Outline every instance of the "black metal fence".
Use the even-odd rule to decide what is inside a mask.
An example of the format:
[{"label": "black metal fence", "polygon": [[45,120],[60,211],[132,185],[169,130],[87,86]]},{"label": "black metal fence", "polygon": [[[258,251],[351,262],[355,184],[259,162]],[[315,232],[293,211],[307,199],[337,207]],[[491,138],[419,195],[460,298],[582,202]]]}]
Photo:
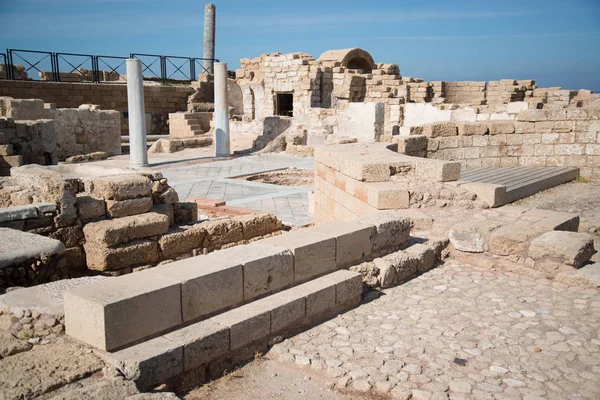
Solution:
[{"label": "black metal fence", "polygon": [[[208,72],[203,65],[204,58],[159,55],[136,53],[132,53],[127,57],[94,55],[86,54],[7,49],[6,54],[0,53],[0,60],[4,67],[4,73],[0,79],[17,80],[34,80],[60,82],[85,82],[102,83],[109,82],[113,83],[126,82],[126,74],[125,59],[130,58],[136,58],[141,60],[144,79],[165,82],[195,81],[197,72]],[[211,61],[219,62],[218,58]]]}]

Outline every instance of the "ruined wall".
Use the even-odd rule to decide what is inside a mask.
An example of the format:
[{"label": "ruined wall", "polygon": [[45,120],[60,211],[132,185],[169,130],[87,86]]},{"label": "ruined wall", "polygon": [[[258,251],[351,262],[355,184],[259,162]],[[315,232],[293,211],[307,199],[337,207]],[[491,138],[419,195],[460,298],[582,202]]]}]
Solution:
[{"label": "ruined wall", "polygon": [[[125,84],[98,84],[16,81],[0,80],[0,96],[8,96],[17,99],[41,99],[47,103],[55,103],[57,108],[77,108],[82,104],[96,104],[105,110],[116,110],[121,112],[121,134],[128,135],[128,129],[126,113],[128,107],[127,100],[127,89]],[[169,133],[166,124],[168,113],[187,110],[187,98],[191,91],[190,86],[180,86],[144,85],[145,109],[146,113],[150,114],[151,120],[148,128],[150,133]]]},{"label": "ruined wall", "polygon": [[8,176],[12,167],[16,167],[27,164],[51,165],[57,163],[55,131],[53,121],[47,119],[19,121],[15,121],[10,118],[0,117],[0,176]]},{"label": "ruined wall", "polygon": [[418,129],[413,129],[413,133],[425,134],[428,138],[427,157],[436,159],[458,161],[466,168],[489,167],[542,166],[558,166],[579,167],[581,176],[596,178],[600,178],[600,123],[597,110],[580,108],[569,108],[565,109],[529,110],[518,112],[514,121],[464,122],[443,122],[424,125]]}]

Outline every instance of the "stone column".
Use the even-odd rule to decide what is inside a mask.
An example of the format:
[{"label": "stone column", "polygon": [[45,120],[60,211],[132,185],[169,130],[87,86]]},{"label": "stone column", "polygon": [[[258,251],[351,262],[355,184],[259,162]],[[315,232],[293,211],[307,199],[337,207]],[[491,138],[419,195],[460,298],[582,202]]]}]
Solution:
[{"label": "stone column", "polygon": [[215,5],[210,3],[205,5],[204,28],[203,55],[203,66],[206,71],[211,74],[213,73],[213,61],[215,54],[215,31],[216,9]]},{"label": "stone column", "polygon": [[144,90],[141,60],[137,59],[126,59],[128,115],[130,154],[130,168],[136,168],[148,166],[147,142],[146,133],[146,123],[144,103]]},{"label": "stone column", "polygon": [[227,91],[227,63],[218,62],[214,64],[214,99],[215,153],[216,157],[230,156],[230,142],[229,119],[229,111]]}]

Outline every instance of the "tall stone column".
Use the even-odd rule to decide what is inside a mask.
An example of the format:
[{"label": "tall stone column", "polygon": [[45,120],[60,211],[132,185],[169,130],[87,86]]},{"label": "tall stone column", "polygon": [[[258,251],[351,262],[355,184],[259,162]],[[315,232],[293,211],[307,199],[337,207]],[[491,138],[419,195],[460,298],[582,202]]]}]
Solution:
[{"label": "tall stone column", "polygon": [[141,60],[137,59],[126,59],[128,115],[130,154],[130,168],[136,168],[148,166],[145,108],[144,103],[144,90]]},{"label": "tall stone column", "polygon": [[230,142],[229,119],[229,111],[227,91],[227,63],[218,62],[214,64],[214,110],[215,132],[215,155],[218,157],[230,156]]},{"label": "tall stone column", "polygon": [[204,28],[203,55],[203,66],[206,71],[211,74],[213,73],[213,61],[215,54],[215,33],[216,9],[215,5],[210,3],[205,5]]}]

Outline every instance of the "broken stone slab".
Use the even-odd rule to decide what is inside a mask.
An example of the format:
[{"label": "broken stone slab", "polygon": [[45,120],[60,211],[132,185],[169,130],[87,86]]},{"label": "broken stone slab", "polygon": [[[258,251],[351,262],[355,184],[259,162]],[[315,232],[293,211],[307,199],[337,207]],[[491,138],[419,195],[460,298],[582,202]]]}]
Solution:
[{"label": "broken stone slab", "polygon": [[506,186],[487,183],[473,182],[463,182],[459,181],[459,187],[476,194],[478,198],[487,204],[488,206],[493,208],[501,206],[507,203],[507,188]]},{"label": "broken stone slab", "polygon": [[33,205],[23,205],[21,206],[17,206],[4,208],[0,208],[0,223],[12,221],[17,220],[21,220],[33,218],[38,218],[38,212],[37,208]]},{"label": "broken stone slab", "polygon": [[64,244],[57,240],[35,234],[7,228],[0,228],[0,242],[3,246],[0,246],[0,268],[30,260],[60,255],[66,251]]},{"label": "broken stone slab", "polygon": [[158,276],[141,272],[125,275],[115,278],[109,278],[67,291],[64,296],[65,325],[67,334],[99,349],[107,351],[114,350],[181,324],[181,287],[178,281],[169,277]]},{"label": "broken stone slab", "polygon": [[593,238],[589,234],[563,231],[550,231],[532,240],[529,250],[529,257],[536,261],[545,258],[555,259],[568,265],[579,268],[589,261],[595,251]]},{"label": "broken stone slab", "polygon": [[489,251],[495,255],[507,256],[515,254],[522,254],[527,250],[530,241],[534,238],[544,233],[545,229],[531,225],[533,224],[523,221],[519,221],[505,225],[493,231],[490,235],[488,243]]},{"label": "broken stone slab", "polygon": [[137,174],[129,174],[125,175],[115,175],[106,177],[89,179],[85,183],[85,187],[86,191],[95,197],[107,200],[125,200],[134,198],[151,196],[152,188],[152,181],[144,176]]},{"label": "broken stone slab", "polygon": [[455,249],[463,252],[482,253],[487,250],[487,242],[490,232],[499,227],[499,223],[488,221],[468,221],[455,225],[449,232],[449,239]]},{"label": "broken stone slab", "polygon": [[418,260],[417,269],[418,273],[423,273],[428,271],[432,269],[434,265],[435,259],[435,252],[433,247],[426,244],[422,244],[418,243],[408,247],[405,251],[408,255],[412,255]]},{"label": "broken stone slab", "polygon": [[89,223],[83,227],[83,231],[88,245],[92,243],[98,246],[112,246],[128,242],[132,240],[165,234],[169,228],[169,220],[167,216],[156,213],[147,213],[143,214]]},{"label": "broken stone slab", "polygon": [[593,263],[571,272],[557,275],[556,280],[565,283],[573,285],[574,284],[583,285],[589,287],[596,288],[600,288],[600,263]]}]

